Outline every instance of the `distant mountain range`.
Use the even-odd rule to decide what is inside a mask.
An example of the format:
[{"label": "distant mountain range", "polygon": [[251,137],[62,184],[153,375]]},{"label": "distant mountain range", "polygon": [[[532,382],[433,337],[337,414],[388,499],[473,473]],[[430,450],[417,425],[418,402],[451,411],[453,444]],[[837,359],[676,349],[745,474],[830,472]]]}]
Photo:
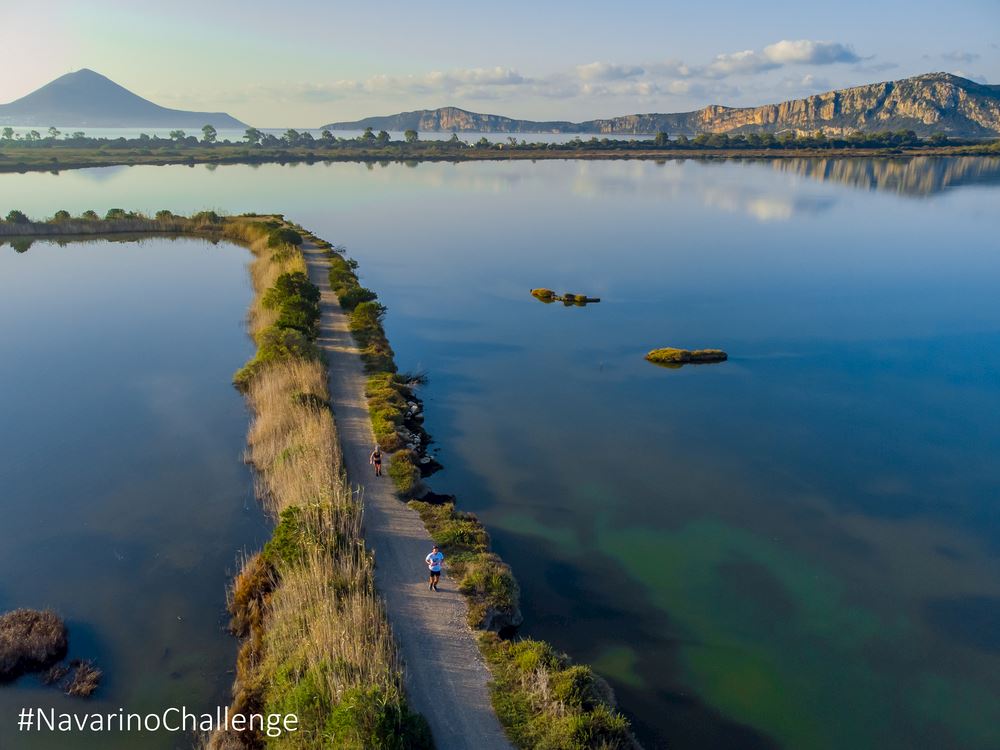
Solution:
[{"label": "distant mountain range", "polygon": [[666,132],[672,136],[711,133],[782,132],[812,133],[820,129],[830,135],[841,135],[856,131],[911,129],[924,136],[940,132],[953,136],[976,137],[1000,135],[1000,86],[985,85],[947,73],[932,73],[905,79],[837,90],[771,105],[737,108],[713,105],[691,112],[668,114],[639,114],[580,122],[519,120],[498,115],[475,113],[453,107],[408,112],[382,117],[371,117],[356,121],[331,123],[323,127],[333,130],[352,130],[370,127],[376,130],[401,131],[412,129],[420,131],[519,133],[644,134]]},{"label": "distant mountain range", "polygon": [[6,125],[78,127],[131,127],[198,128],[210,123],[215,128],[246,128],[245,124],[226,113],[200,112],[165,108],[135,94],[100,74],[87,68],[60,77],[31,93],[11,103],[0,105],[0,124]]}]

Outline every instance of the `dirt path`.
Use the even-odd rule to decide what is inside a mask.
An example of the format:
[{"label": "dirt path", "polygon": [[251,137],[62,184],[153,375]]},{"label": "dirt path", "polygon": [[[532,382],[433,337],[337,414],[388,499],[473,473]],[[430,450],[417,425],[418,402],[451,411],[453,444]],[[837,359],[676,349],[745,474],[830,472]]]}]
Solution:
[{"label": "dirt path", "polygon": [[475,640],[475,635],[466,622],[466,604],[454,581],[445,575],[437,593],[428,590],[424,557],[431,549],[431,540],[419,516],[396,498],[390,478],[374,478],[368,459],[374,440],[364,395],[365,375],[359,353],[349,332],[347,319],[329,285],[327,262],[323,251],[307,243],[302,246],[311,280],[322,292],[319,344],[328,359],[331,400],[348,476],[353,486],[361,485],[365,502],[365,539],[376,558],[376,584],[385,601],[388,613],[406,668],[406,690],[411,703],[429,722],[438,750],[511,750],[492,707],[487,686],[489,674]]}]

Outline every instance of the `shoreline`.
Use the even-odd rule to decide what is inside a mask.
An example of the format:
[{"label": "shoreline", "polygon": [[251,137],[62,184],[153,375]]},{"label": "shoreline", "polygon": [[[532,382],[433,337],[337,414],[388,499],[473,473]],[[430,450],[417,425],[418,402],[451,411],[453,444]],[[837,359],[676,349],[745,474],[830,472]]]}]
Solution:
[{"label": "shoreline", "polygon": [[405,164],[558,160],[636,160],[649,161],[684,160],[715,161],[723,160],[776,161],[794,158],[883,159],[905,159],[920,156],[952,157],[1000,156],[1000,142],[995,141],[978,145],[857,148],[579,148],[575,149],[516,147],[502,150],[462,146],[456,149],[438,146],[416,149],[393,146],[382,148],[348,148],[329,150],[317,148],[261,149],[253,150],[241,145],[220,145],[173,150],[169,153],[134,152],[118,153],[114,150],[35,147],[0,148],[0,173],[57,172],[98,167],[192,165],[355,163],[401,163]]}]

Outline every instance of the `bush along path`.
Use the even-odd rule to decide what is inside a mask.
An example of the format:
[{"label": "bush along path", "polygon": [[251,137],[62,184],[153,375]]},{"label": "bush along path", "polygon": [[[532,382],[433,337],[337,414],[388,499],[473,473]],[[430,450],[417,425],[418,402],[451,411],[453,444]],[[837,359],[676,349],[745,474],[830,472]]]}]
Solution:
[{"label": "bush along path", "polygon": [[[449,695],[485,716],[485,681],[489,679],[490,699],[511,743],[520,748],[555,750],[639,748],[626,719],[616,711],[611,687],[588,667],[576,664],[544,642],[509,638],[522,621],[518,587],[509,566],[490,550],[489,536],[474,514],[459,512],[451,500],[429,493],[422,479],[437,466],[426,450],[428,438],[423,429],[420,402],[414,393],[415,379],[398,374],[382,322],[386,311],[374,292],[360,285],[356,262],[326,243],[318,240],[302,246],[312,282],[321,288],[323,315],[319,345],[328,355],[335,417],[341,432],[349,480],[364,487],[367,517],[365,539],[376,555],[376,583],[383,596],[407,666],[407,690],[415,707],[427,717],[439,748],[485,748],[506,746],[497,733],[482,734],[451,716],[437,716],[435,702]],[[434,539],[446,554],[446,580],[439,593],[428,591],[423,557]],[[388,471],[395,493],[385,478],[375,479],[367,463],[374,439],[390,455]],[[484,658],[492,674],[481,667]]]}]

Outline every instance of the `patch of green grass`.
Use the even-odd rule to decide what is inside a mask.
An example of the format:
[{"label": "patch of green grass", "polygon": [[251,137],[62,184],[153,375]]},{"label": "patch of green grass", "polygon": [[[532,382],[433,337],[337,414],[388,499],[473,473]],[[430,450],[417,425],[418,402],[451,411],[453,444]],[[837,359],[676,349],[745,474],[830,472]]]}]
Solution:
[{"label": "patch of green grass", "polygon": [[588,750],[592,748],[611,750],[632,750],[638,746],[631,734],[627,719],[615,710],[613,694],[609,686],[586,666],[573,665],[566,655],[558,653],[547,643],[531,640],[505,641],[492,634],[482,634],[480,645],[494,675],[491,690],[495,709],[512,742],[519,748],[538,750]]},{"label": "patch of green grass", "polygon": [[420,474],[417,467],[415,454],[408,450],[401,450],[391,454],[387,471],[400,495],[404,497],[411,494],[419,482]]}]

